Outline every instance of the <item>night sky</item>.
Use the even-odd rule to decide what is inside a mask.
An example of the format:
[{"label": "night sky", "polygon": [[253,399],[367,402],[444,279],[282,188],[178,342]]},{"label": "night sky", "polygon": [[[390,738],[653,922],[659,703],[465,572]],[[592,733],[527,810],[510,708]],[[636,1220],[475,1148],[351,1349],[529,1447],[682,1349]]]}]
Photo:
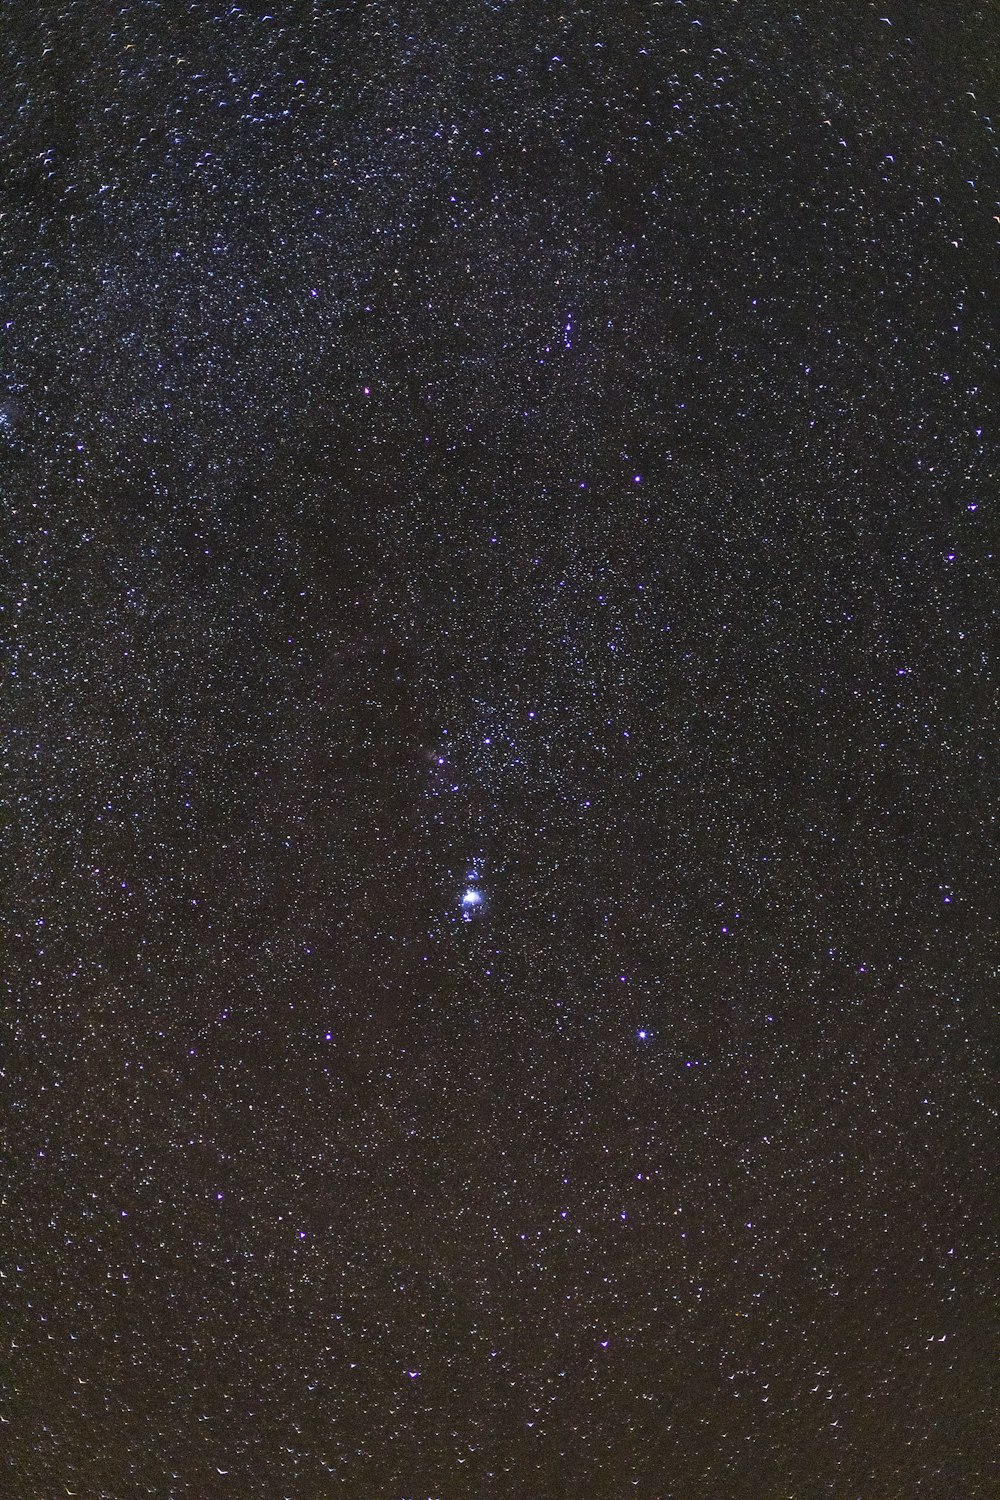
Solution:
[{"label": "night sky", "polygon": [[199,0],[44,1],[4,7],[0,467],[2,471],[5,1205],[2,1210],[3,1500],[995,1500],[997,889],[996,249],[1000,6],[877,0],[386,0],[221,6]]}]

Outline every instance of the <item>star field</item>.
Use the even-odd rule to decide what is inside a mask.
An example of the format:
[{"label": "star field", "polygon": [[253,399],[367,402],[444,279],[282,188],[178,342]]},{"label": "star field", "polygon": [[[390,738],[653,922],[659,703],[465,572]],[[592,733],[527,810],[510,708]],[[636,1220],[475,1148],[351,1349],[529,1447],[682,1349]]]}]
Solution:
[{"label": "star field", "polygon": [[996,7],[607,0],[561,6],[520,0],[219,7],[204,0],[67,0],[12,10],[3,37],[3,354],[0,362],[6,1010],[0,1070],[9,1111],[3,1225],[3,1495],[20,1500],[827,1500],[990,1500],[995,1497],[997,812],[996,256],[998,237]]}]

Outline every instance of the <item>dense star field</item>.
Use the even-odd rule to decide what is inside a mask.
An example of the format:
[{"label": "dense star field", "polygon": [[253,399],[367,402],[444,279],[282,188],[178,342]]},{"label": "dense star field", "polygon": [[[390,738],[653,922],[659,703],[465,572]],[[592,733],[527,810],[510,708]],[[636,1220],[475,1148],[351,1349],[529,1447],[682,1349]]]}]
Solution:
[{"label": "dense star field", "polygon": [[4,1500],[987,1500],[1000,1494],[995,1462],[997,818],[996,316],[999,6],[859,0],[385,0],[218,6],[201,0],[46,1],[6,6],[2,38],[4,341],[0,378],[3,515],[6,1205],[2,1217]]}]

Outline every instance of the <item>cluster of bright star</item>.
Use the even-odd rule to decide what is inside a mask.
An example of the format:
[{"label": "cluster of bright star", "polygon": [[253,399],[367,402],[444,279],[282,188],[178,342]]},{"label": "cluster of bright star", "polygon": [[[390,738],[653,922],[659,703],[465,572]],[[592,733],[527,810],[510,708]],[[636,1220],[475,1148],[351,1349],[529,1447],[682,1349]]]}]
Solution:
[{"label": "cluster of bright star", "polygon": [[483,871],[483,861],[475,858],[470,864],[465,877],[465,882],[459,902],[462,919],[469,922],[477,911],[484,907],[485,897],[482,887]]}]

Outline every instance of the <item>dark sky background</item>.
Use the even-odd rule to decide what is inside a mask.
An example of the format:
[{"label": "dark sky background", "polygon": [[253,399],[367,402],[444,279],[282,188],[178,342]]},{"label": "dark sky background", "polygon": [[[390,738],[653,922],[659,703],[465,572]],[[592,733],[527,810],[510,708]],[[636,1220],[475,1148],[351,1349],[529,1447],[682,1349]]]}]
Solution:
[{"label": "dark sky background", "polygon": [[3,527],[6,1203],[3,1214],[5,1498],[36,1500],[995,1500],[996,1118],[996,402],[998,6],[758,0],[433,0],[257,5],[66,0],[4,8],[1,407]]}]

